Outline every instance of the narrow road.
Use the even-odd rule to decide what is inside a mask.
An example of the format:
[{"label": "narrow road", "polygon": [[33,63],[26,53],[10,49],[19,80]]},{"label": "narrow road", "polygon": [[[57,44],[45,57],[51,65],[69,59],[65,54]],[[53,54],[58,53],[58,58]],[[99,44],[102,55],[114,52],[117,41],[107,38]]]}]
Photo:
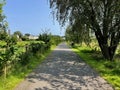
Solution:
[{"label": "narrow road", "polygon": [[103,79],[92,69],[86,64],[73,52],[71,50],[65,43],[61,43],[63,44],[58,45],[56,49],[50,54],[46,60],[33,71],[28,77],[15,88],[15,90],[114,90],[111,85],[110,85]]}]

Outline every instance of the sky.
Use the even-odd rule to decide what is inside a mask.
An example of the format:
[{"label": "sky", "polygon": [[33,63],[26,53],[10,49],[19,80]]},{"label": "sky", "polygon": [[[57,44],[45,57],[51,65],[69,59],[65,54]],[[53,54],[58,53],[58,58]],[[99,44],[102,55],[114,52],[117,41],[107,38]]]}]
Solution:
[{"label": "sky", "polygon": [[6,0],[6,5],[3,7],[4,13],[5,14],[7,18],[7,22],[9,23],[9,28],[11,32],[12,33],[16,31],[19,31],[24,34],[27,33],[34,35],[38,35],[46,30],[50,29],[49,30],[49,33],[52,33],[54,35],[58,35],[63,36],[65,31],[63,27],[62,30],[58,22],[59,21],[54,20],[52,15],[51,12],[52,11],[49,7],[49,0]]}]

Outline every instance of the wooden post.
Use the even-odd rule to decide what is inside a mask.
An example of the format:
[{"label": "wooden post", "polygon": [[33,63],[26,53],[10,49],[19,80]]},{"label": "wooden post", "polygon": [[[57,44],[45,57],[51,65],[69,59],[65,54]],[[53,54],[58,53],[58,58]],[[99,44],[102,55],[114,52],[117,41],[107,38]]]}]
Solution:
[{"label": "wooden post", "polygon": [[7,65],[5,63],[4,68],[4,79],[6,79],[7,71]]}]

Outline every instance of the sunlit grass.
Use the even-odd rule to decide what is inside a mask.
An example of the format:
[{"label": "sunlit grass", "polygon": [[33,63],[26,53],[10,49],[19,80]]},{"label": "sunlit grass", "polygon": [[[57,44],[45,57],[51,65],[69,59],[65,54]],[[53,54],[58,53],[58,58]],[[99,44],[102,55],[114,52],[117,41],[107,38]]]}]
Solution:
[{"label": "sunlit grass", "polygon": [[1,80],[0,83],[0,90],[13,90],[13,89],[17,83],[18,84],[20,81],[24,80],[18,76],[18,77],[11,75],[9,75],[11,76],[5,79],[1,77],[0,80]]},{"label": "sunlit grass", "polygon": [[75,52],[88,64],[95,70],[106,80],[117,90],[120,90],[120,62],[119,60],[115,60],[115,62],[111,62],[104,59],[102,57],[101,53],[96,51],[93,51],[91,48],[82,46],[81,48],[80,46],[78,47],[73,48],[74,53]]}]

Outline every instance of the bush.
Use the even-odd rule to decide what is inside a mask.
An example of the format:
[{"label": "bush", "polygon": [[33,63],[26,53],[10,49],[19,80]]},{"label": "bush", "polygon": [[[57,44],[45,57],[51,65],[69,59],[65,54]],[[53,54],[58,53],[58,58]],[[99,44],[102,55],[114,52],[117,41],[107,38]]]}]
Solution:
[{"label": "bush", "polygon": [[21,65],[25,66],[25,65],[29,64],[30,58],[32,55],[30,52],[24,52],[26,53],[22,53],[20,56],[20,61]]}]

